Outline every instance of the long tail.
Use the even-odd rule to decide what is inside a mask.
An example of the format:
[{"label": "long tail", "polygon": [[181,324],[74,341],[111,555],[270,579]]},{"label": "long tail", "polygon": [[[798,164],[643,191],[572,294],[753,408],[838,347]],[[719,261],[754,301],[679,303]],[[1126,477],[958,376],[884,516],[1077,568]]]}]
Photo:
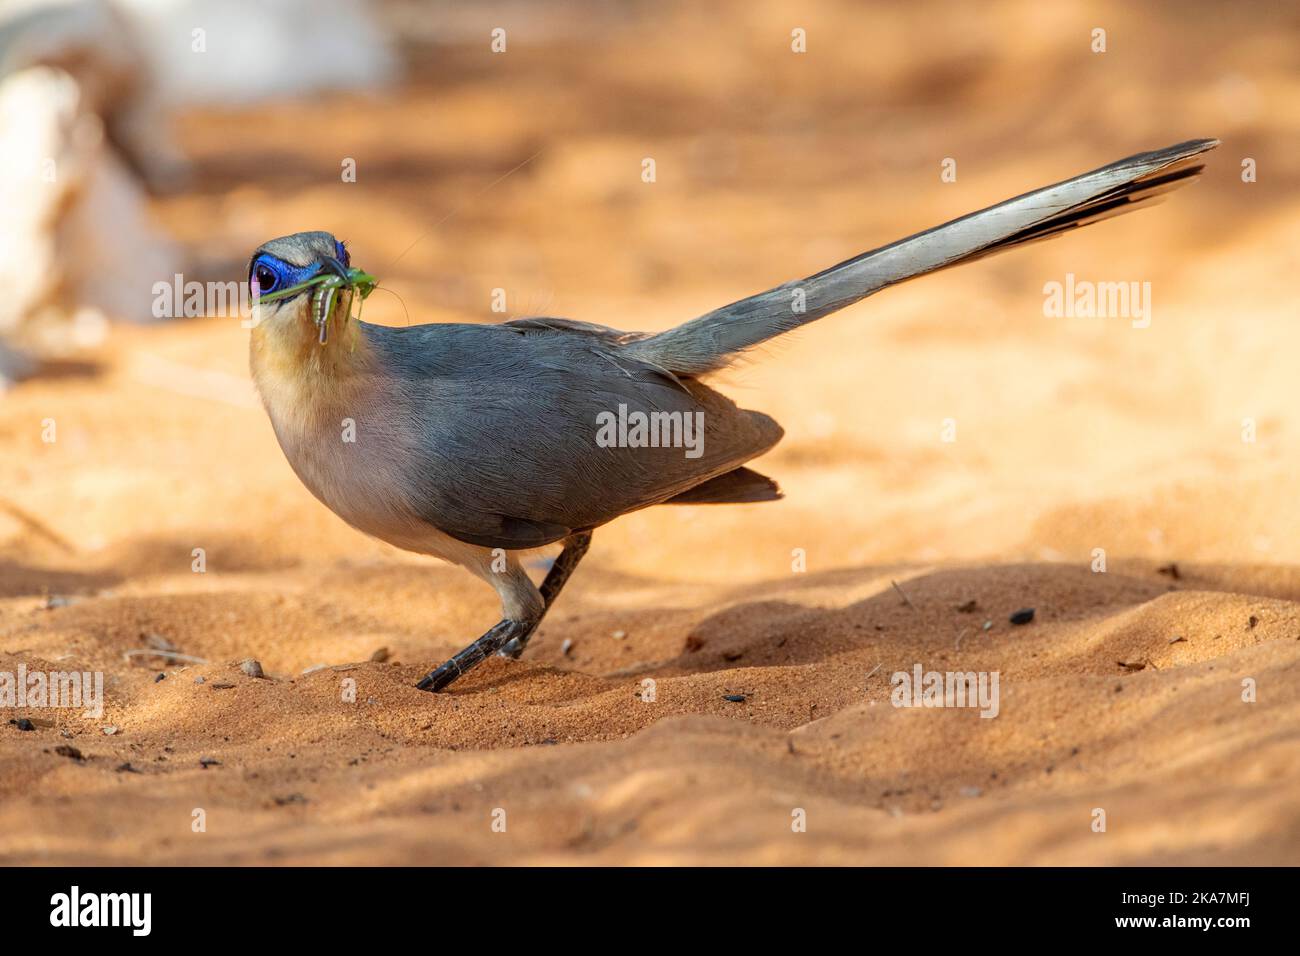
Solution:
[{"label": "long tail", "polygon": [[1147,201],[1197,176],[1204,167],[1194,158],[1218,145],[1217,139],[1197,139],[1127,158],[1076,177],[1020,196],[858,256],[802,280],[793,281],[723,307],[670,330],[627,345],[628,349],[647,361],[680,375],[701,375],[724,367],[745,350],[845,307],[885,287],[961,263],[1051,236],[1139,208]]}]

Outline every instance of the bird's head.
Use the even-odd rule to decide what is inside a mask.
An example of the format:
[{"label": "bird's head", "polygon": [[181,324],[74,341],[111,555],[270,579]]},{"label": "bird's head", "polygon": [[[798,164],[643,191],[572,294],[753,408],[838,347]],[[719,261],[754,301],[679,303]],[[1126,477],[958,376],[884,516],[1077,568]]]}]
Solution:
[{"label": "bird's head", "polygon": [[313,342],[323,347],[333,339],[341,339],[348,326],[354,301],[364,300],[378,283],[374,277],[351,265],[349,253],[344,244],[327,232],[303,232],[265,242],[253,253],[249,266],[249,280],[254,300],[254,319],[257,329],[271,328],[285,344]]}]

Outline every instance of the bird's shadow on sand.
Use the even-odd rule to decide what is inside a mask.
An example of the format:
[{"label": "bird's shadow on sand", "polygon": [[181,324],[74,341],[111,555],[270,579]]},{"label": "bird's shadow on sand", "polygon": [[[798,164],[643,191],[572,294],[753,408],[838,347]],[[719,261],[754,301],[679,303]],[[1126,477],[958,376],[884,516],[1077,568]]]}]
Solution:
[{"label": "bird's shadow on sand", "polygon": [[[698,610],[676,607],[614,612],[585,609],[571,622],[547,620],[545,642],[537,642],[526,657],[559,669],[609,677],[672,676],[744,668],[813,664],[873,646],[943,653],[975,650],[987,636],[1035,636],[1054,624],[1078,624],[1113,617],[1176,590],[1213,591],[1274,599],[1300,600],[1300,576],[1259,576],[1260,587],[1252,585],[1256,569],[1231,565],[1200,565],[1180,568],[1175,578],[1151,561],[1097,574],[1086,565],[1042,562],[925,569],[919,566],[887,565],[831,570],[731,588],[720,598],[721,608],[699,619]],[[565,637],[607,643],[612,628],[629,632],[648,631],[663,634],[628,665],[607,654],[585,664],[568,661],[555,650]],[[596,572],[585,584],[600,589],[633,589],[655,583],[612,572]],[[837,606],[825,593],[837,588],[860,593],[865,586],[875,588],[869,596]],[[1028,627],[1011,624],[1010,615],[1024,608],[1034,608],[1034,620]],[[784,597],[817,590],[815,603],[802,604]],[[503,672],[490,683],[525,679],[527,675]]]}]

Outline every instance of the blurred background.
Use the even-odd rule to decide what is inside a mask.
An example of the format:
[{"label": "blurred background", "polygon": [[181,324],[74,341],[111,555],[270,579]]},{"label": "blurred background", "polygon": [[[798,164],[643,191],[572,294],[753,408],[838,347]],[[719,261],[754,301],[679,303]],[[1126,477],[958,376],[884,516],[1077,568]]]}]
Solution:
[{"label": "blurred background", "polygon": [[[1300,6],[1265,2],[672,2],[418,2],[410,0],[1,0],[0,22],[0,647],[8,663],[70,660],[107,672],[113,737],[60,717],[92,759],[77,766],[9,727],[2,742],[17,766],[0,800],[1,859],[399,861],[562,859],[593,851],[612,861],[1294,862],[1295,700],[1300,555],[1297,277],[1300,245]],[[317,503],[290,472],[252,389],[239,310],[158,300],[176,282],[243,283],[251,250],[272,237],[328,229],[382,282],[364,317],[391,324],[551,315],[654,331],[971,211],[1135,153],[1198,137],[1220,137],[1201,180],[1150,209],[888,291],[770,346],[718,384],[741,404],[773,414],[788,436],[756,465],[787,492],[773,505],[647,509],[607,526],[523,662],[445,699],[411,690],[416,676],[495,620],[495,597],[466,573],[362,537]],[[885,675],[919,659],[1002,669],[1015,692],[1000,721],[931,720],[872,705]],[[1150,283],[1150,321],[1045,315],[1045,285],[1079,281]],[[508,843],[465,822],[504,794],[528,809]],[[217,693],[136,652],[165,646],[209,663]],[[339,708],[335,675],[304,670],[359,661],[368,706]],[[1128,827],[1099,842],[1081,814],[1101,793]],[[790,801],[814,799],[820,809],[806,842],[790,846]],[[1248,667],[1275,709],[1241,707],[1235,675]],[[191,807],[240,824],[189,839]],[[645,672],[662,681],[659,710],[631,698]],[[249,679],[229,663],[253,655],[284,683]],[[1036,605],[1034,628],[1007,628],[1007,613]],[[640,732],[669,713],[699,722]]]},{"label": "blurred background", "polygon": [[[807,330],[724,382],[739,401],[777,415],[789,435],[770,458],[790,498],[776,509],[688,509],[685,528],[654,535],[672,517],[637,515],[612,560],[692,574],[676,557],[685,535],[708,575],[780,572],[786,551],[704,548],[724,534],[771,533],[771,522],[817,537],[822,568],[870,560],[1085,555],[1101,536],[1121,552],[1271,560],[1300,558],[1300,519],[1258,503],[1262,488],[1283,487],[1297,433],[1290,417],[1300,165],[1300,11],[1273,3],[836,3],[598,3],[276,2],[176,0],[8,0],[0,33],[0,184],[7,216],[0,236],[6,381],[0,416],[12,452],[1,465],[10,510],[33,514],[84,557],[116,545],[115,567],[147,560],[141,532],[229,535],[223,519],[256,486],[258,525],[292,519],[301,536],[260,542],[258,559],[371,548],[312,505],[282,462],[246,380],[246,330],[229,315],[171,321],[154,316],[158,281],[243,281],[249,251],[270,237],[313,228],[334,231],[391,292],[366,303],[372,322],[499,321],[493,290],[504,289],[508,315],[547,314],[653,330],[996,201],[1135,152],[1202,135],[1223,138],[1203,181],[1159,208],[889,292]],[[1043,317],[1043,285],[1069,274],[1092,281],[1151,281],[1154,322]],[[0,547],[39,557],[51,543],[23,517],[0,518]],[[1168,511],[1174,501],[1207,512],[1191,527]],[[59,419],[60,443],[42,442],[40,421]],[[1257,441],[1242,442],[1243,419],[1257,423]],[[956,421],[956,442],[940,441],[945,419]],[[1246,159],[1257,165],[1257,182],[1242,182]],[[168,504],[141,522],[143,501]]]}]

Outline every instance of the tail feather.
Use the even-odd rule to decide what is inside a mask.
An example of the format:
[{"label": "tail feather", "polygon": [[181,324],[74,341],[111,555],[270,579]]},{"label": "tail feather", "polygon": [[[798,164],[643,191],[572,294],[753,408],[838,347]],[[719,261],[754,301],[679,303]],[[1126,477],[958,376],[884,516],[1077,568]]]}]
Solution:
[{"label": "tail feather", "polygon": [[745,503],[778,500],[783,497],[777,483],[771,479],[746,467],[740,467],[709,480],[667,500],[663,504],[696,504]]},{"label": "tail feather", "polygon": [[1135,155],[1054,185],[1039,189],[853,258],[807,278],[791,282],[728,305],[675,328],[628,345],[629,349],[645,360],[681,375],[701,375],[725,367],[745,350],[840,309],[890,285],[1042,239],[1137,209],[1197,176],[1204,167],[1195,158],[1218,145],[1218,139],[1199,139]]}]

